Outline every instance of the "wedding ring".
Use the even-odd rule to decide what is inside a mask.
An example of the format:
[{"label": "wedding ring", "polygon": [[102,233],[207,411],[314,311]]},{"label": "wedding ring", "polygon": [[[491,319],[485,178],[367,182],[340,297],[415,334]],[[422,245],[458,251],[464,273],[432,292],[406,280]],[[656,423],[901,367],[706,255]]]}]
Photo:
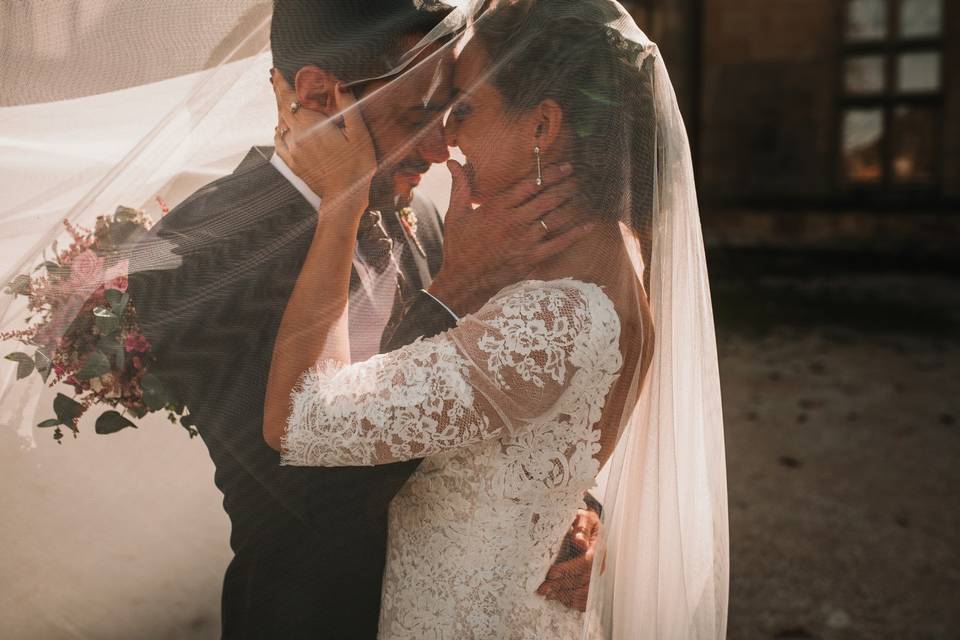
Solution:
[{"label": "wedding ring", "polygon": [[549,229],[543,219],[539,219],[539,221],[538,221],[540,225],[543,229],[545,233],[549,233]]},{"label": "wedding ring", "polygon": [[289,129],[285,127],[281,127],[278,131],[280,139],[282,140],[289,131]]},{"label": "wedding ring", "polygon": [[293,101],[290,105],[290,109],[291,113],[296,114],[299,110],[301,108],[301,104],[297,101]]}]

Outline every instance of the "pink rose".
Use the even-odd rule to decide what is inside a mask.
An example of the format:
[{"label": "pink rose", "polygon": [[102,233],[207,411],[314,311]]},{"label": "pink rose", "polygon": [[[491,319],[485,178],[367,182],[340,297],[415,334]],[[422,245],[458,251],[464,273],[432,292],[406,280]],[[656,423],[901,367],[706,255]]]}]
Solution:
[{"label": "pink rose", "polygon": [[91,250],[86,250],[70,261],[70,277],[68,284],[75,294],[85,298],[103,284],[104,276],[104,260],[100,258]]},{"label": "pink rose", "polygon": [[131,333],[127,335],[124,346],[126,352],[131,353],[135,352],[140,353],[144,353],[150,349],[150,344],[144,335],[136,333]]},{"label": "pink rose", "polygon": [[111,288],[116,289],[122,292],[126,291],[128,287],[128,282],[129,260],[122,260],[105,271],[104,280]]}]

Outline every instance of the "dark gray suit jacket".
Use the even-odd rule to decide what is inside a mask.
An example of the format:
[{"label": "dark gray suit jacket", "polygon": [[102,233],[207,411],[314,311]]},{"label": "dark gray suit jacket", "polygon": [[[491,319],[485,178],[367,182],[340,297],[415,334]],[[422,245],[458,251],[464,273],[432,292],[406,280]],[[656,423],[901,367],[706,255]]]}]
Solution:
[{"label": "dark gray suit jacket", "polygon": [[[275,337],[285,306],[309,248],[316,222],[316,211],[268,161],[272,149],[254,149],[233,173],[201,189],[163,218],[132,250],[130,288],[141,325],[160,360],[162,381],[186,402],[216,467],[215,482],[224,494],[224,507],[232,523],[231,540],[234,556],[224,579],[222,605],[224,638],[375,638],[385,555],[388,504],[416,467],[417,461],[376,467],[327,469],[280,467],[278,454],[266,445],[262,436],[263,401]],[[442,223],[434,206],[418,196],[412,204],[419,218],[418,236],[429,257],[423,259],[415,249],[405,251],[401,264],[406,304],[397,308],[386,333],[385,348],[394,349],[421,336],[440,332],[455,323],[448,313],[418,290],[430,283],[422,282],[416,265],[423,262],[434,275],[441,264]],[[398,238],[403,237],[397,219],[385,215],[385,227]]]}]

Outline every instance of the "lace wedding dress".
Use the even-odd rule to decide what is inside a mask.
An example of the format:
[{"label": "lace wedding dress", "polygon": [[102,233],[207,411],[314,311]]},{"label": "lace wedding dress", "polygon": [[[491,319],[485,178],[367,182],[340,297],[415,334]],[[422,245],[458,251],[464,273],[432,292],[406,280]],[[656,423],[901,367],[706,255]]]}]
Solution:
[{"label": "lace wedding dress", "polygon": [[426,458],[392,503],[379,637],[386,639],[417,638],[580,638],[582,614],[536,595],[586,491],[593,487],[597,472],[600,431],[594,428],[623,361],[619,350],[620,322],[610,300],[597,285],[565,278],[553,281],[525,281],[502,290],[475,314],[466,317],[451,331],[360,363],[319,367],[306,374],[293,398],[294,407],[284,442],[284,464],[309,466],[376,465],[417,458]]}]

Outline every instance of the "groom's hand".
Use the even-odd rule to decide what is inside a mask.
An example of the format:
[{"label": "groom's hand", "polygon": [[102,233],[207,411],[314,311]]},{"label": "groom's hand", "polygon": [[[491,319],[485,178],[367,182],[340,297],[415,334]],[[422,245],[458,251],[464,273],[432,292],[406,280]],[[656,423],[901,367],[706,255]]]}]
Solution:
[{"label": "groom's hand", "polygon": [[600,525],[600,517],[594,510],[582,509],[578,511],[573,524],[565,537],[560,554],[549,570],[545,579],[536,592],[550,600],[556,600],[568,608],[585,611],[586,607],[595,551],[599,539]]},{"label": "groom's hand", "polygon": [[453,160],[447,163],[452,175],[451,201],[444,223],[443,265],[427,291],[460,316],[476,311],[491,297],[502,288],[525,278],[535,266],[565,250],[591,232],[596,223],[584,219],[576,182],[572,177],[570,164],[548,166],[543,172],[543,184],[538,186],[531,180],[517,184],[473,210],[469,182],[462,166]]}]

